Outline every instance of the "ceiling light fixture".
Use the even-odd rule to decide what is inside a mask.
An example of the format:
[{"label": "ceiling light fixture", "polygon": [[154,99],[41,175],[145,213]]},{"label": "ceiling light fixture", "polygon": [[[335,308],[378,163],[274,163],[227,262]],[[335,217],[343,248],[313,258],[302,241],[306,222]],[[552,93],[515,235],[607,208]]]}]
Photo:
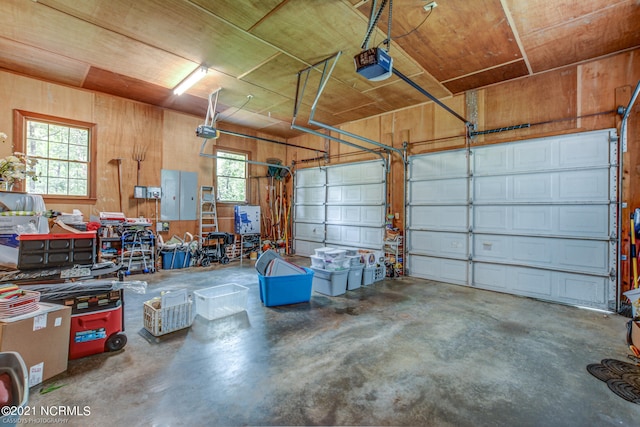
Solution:
[{"label": "ceiling light fixture", "polygon": [[208,69],[205,65],[201,65],[195,70],[175,87],[173,91],[175,95],[180,95],[190,88],[192,86],[206,75],[208,71]]}]

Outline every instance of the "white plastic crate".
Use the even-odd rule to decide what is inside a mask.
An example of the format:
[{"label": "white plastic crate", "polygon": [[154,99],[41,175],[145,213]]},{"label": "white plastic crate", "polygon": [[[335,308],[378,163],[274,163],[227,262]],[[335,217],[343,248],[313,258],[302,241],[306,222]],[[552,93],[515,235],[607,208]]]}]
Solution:
[{"label": "white plastic crate", "polygon": [[377,266],[374,273],[374,282],[382,281],[385,277],[385,267],[383,266]]},{"label": "white plastic crate", "polygon": [[144,328],[155,336],[159,336],[182,329],[186,328],[191,326],[193,320],[192,315],[192,302],[190,298],[186,303],[165,307],[161,307],[161,298],[158,297],[151,300],[144,302]]},{"label": "white plastic crate", "polygon": [[231,283],[194,291],[196,299],[196,313],[206,319],[211,320],[234,314],[242,311],[246,311],[248,296],[248,288],[234,283]]}]

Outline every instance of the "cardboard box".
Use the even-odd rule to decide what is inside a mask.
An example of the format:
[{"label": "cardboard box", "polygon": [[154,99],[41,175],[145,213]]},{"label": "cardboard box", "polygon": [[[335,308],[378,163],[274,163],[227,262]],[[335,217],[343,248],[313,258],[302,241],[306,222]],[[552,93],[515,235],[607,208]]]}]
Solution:
[{"label": "cardboard box", "polygon": [[633,345],[640,349],[640,321],[632,321],[631,340]]},{"label": "cardboard box", "polygon": [[40,303],[37,311],[5,320],[0,323],[0,351],[14,351],[19,353],[23,359],[29,373],[29,387],[34,386],[54,376],[66,371],[68,362],[71,308],[56,304]]}]

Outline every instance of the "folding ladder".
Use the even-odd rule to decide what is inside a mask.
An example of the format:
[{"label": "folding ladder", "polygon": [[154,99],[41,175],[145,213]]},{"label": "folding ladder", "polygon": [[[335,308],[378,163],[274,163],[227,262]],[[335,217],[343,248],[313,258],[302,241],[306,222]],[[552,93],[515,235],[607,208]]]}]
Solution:
[{"label": "folding ladder", "polygon": [[200,186],[200,204],[199,227],[199,246],[201,249],[202,242],[210,232],[218,232],[218,225],[215,190],[213,186]]}]

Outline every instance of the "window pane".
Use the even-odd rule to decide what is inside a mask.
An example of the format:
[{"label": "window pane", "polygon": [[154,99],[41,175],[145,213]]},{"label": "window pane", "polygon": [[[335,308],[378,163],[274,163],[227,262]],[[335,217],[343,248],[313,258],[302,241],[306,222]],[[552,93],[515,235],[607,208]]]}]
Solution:
[{"label": "window pane", "polygon": [[38,140],[34,139],[27,139],[26,154],[29,156],[42,157],[46,157],[48,153],[48,145],[47,141]]},{"label": "window pane", "polygon": [[245,185],[245,179],[239,179],[223,177],[219,177],[218,182],[218,191],[219,199],[225,201],[246,202]]},{"label": "window pane", "polygon": [[88,148],[89,142],[89,132],[85,129],[71,128],[69,135],[69,143],[71,144],[80,145]]},{"label": "window pane", "polygon": [[37,162],[34,168],[36,176],[35,180],[29,177],[25,181],[25,188],[31,193],[58,195],[89,196],[90,156],[90,143],[91,139],[90,128],[66,125],[63,118],[58,122],[37,121],[25,117],[25,133],[24,150],[30,160]]},{"label": "window pane", "polygon": [[84,179],[87,175],[87,169],[86,164],[78,163],[69,163],[69,176],[70,178],[79,179]]},{"label": "window pane", "polygon": [[69,159],[69,148],[68,144],[58,143],[53,143],[53,142],[49,144],[49,152],[48,157],[55,159]]},{"label": "window pane", "polygon": [[82,162],[87,162],[89,157],[88,152],[88,147],[75,145],[69,145],[69,159]]},{"label": "window pane", "polygon": [[67,187],[67,179],[53,178],[49,178],[48,182],[48,186],[47,190],[48,194],[60,195],[64,195],[68,194]]},{"label": "window pane", "polygon": [[85,180],[77,179],[70,179],[69,182],[69,195],[74,195],[74,196],[86,194],[87,190],[86,186],[86,182]]}]

